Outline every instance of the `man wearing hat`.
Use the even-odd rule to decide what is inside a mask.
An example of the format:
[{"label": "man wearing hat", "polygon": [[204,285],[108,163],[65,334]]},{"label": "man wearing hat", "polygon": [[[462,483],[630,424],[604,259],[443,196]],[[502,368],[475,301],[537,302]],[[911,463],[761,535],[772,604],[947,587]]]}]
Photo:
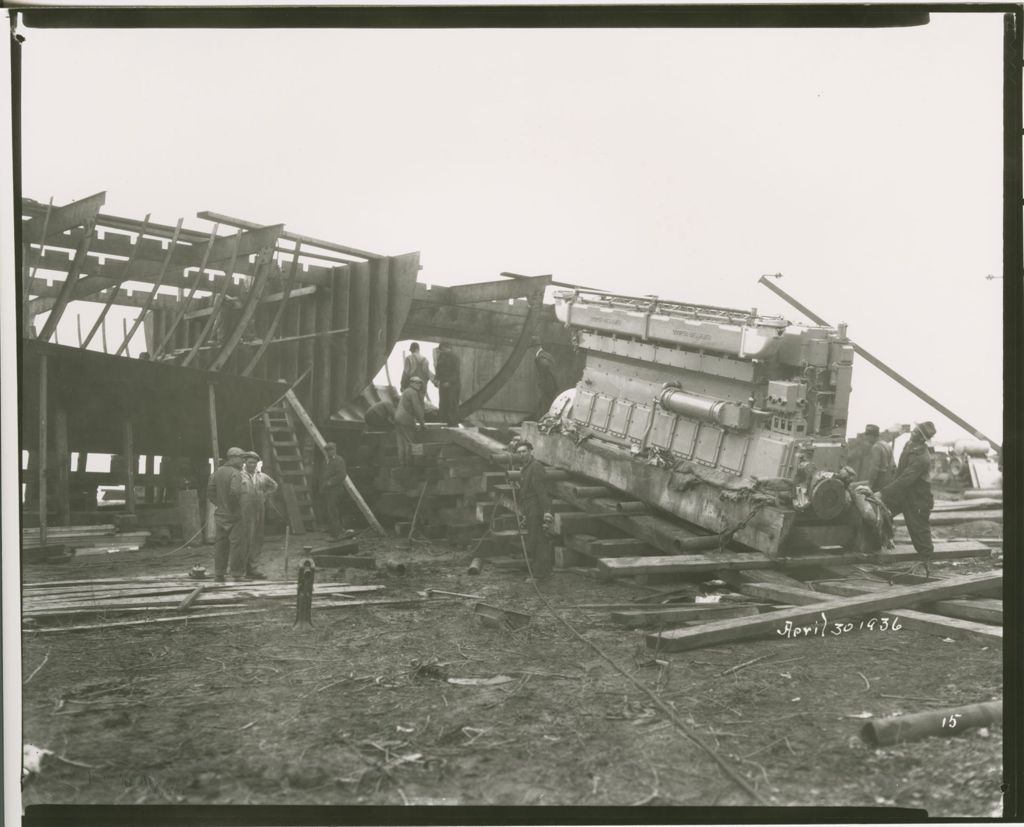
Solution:
[{"label": "man wearing hat", "polygon": [[242,540],[245,550],[245,576],[249,579],[266,579],[266,575],[256,569],[256,562],[260,555],[263,543],[266,501],[278,490],[278,484],[268,475],[256,469],[261,457],[256,452],[250,451],[245,454],[241,477],[242,491],[240,502]]},{"label": "man wearing hat", "polygon": [[911,541],[917,553],[927,560],[934,552],[929,523],[930,515],[934,502],[930,486],[931,455],[927,443],[936,433],[935,425],[928,420],[912,427],[910,439],[901,454],[894,479],[879,491],[879,495],[894,517],[899,513],[903,513]]},{"label": "man wearing hat", "polygon": [[343,534],[343,528],[341,516],[341,502],[347,477],[347,465],[344,458],[337,453],[337,447],[335,443],[331,442],[324,445],[325,460],[320,479],[320,492],[329,535],[334,539],[340,539]]},{"label": "man wearing hat", "polygon": [[416,441],[416,428],[425,429],[425,411],[423,401],[423,394],[425,390],[425,384],[423,378],[419,376],[413,376],[409,381],[409,385],[403,390],[395,413],[396,435],[396,443],[400,462],[405,465],[411,460],[412,446]]},{"label": "man wearing hat", "polygon": [[207,500],[215,506],[214,574],[217,581],[224,582],[226,574],[239,579],[245,577],[245,552],[241,522],[241,495],[242,491],[241,470],[246,452],[239,448],[233,447],[228,449],[225,459],[211,476],[207,488]]},{"label": "man wearing hat", "polygon": [[895,468],[891,447],[885,442],[880,439],[880,430],[878,425],[869,424],[865,427],[864,438],[868,445],[868,450],[864,458],[861,472],[858,476],[860,480],[866,482],[873,492],[878,492],[891,482]]},{"label": "man wearing hat", "polygon": [[403,372],[400,382],[400,390],[405,391],[413,377],[420,377],[423,381],[425,390],[425,383],[434,379],[434,375],[430,368],[429,359],[420,353],[420,346],[418,342],[412,342],[403,364]]}]

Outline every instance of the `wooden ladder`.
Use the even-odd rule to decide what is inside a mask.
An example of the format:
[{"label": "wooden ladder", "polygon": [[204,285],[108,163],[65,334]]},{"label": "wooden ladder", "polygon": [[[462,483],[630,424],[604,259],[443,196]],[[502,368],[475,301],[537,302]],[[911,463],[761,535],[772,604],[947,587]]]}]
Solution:
[{"label": "wooden ladder", "polygon": [[315,530],[315,516],[313,511],[310,469],[306,467],[302,454],[292,410],[286,399],[282,399],[263,412],[262,417],[272,454],[272,463],[280,483],[288,520],[292,534],[299,535]]}]

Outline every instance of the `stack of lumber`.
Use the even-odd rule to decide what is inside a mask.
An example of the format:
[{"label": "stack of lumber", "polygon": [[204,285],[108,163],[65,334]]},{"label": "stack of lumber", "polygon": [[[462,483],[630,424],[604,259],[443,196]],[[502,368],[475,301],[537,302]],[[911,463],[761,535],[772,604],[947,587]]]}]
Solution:
[{"label": "stack of lumber", "polygon": [[[89,550],[93,553],[136,550],[143,546],[150,535],[149,531],[118,532],[112,523],[102,525],[88,525],[47,527],[47,545],[58,544],[75,549]],[[32,551],[40,546],[40,528],[27,528],[22,530],[21,549],[30,556]]]},{"label": "stack of lumber", "polygon": [[[244,606],[254,599],[295,600],[296,584],[291,581],[258,581],[224,584],[177,575],[134,577],[123,577],[26,583],[22,586],[22,606],[23,620],[32,624],[65,620],[81,616],[144,613],[155,616],[136,623],[145,623],[167,612],[177,617],[198,616],[194,611],[208,608],[225,609]],[[386,587],[378,585],[354,585],[329,583],[317,585],[314,591],[314,606],[354,600],[354,595],[378,592]]]},{"label": "stack of lumber", "polygon": [[804,627],[803,636],[827,637],[845,633],[872,633],[886,617],[885,629],[897,618],[899,627],[956,638],[971,638],[992,644],[1002,641],[1002,601],[989,595],[1000,592],[1003,580],[998,572],[927,579],[908,585],[892,585],[866,571],[864,578],[840,578],[827,581],[804,582],[772,570],[734,570],[725,574],[739,593],[758,603],[723,603],[717,616],[705,607],[647,607],[640,611],[614,613],[611,619],[624,625],[661,626],[660,631],[647,635],[647,647],[667,651],[680,651],[751,638],[778,636],[795,627]]}]

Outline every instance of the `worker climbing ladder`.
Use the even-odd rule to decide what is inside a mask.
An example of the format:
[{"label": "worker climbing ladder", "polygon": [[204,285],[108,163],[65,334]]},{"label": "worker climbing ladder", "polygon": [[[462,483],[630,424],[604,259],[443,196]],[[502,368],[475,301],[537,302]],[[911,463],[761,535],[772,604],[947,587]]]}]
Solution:
[{"label": "worker climbing ladder", "polygon": [[[304,428],[319,451],[324,452],[327,442],[293,391],[289,391],[275,403],[264,411],[262,415],[274,468],[280,481],[292,533],[301,534],[315,529],[315,517],[313,512],[309,470],[302,454],[298,433],[298,424]],[[344,485],[346,490],[372,529],[380,536],[387,535],[350,478],[346,478]]]},{"label": "worker climbing ladder", "polygon": [[287,519],[293,534],[300,535],[315,529],[315,518],[312,501],[311,474],[302,455],[294,414],[286,396],[282,398],[262,413],[263,424],[268,438],[271,464],[280,483],[286,510]]}]

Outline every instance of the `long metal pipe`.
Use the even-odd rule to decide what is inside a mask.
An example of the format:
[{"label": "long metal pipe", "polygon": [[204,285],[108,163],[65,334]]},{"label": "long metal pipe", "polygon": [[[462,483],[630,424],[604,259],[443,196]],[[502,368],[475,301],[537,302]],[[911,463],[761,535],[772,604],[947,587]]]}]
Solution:
[{"label": "long metal pipe", "polygon": [[725,403],[721,401],[697,397],[675,388],[666,388],[658,395],[658,403],[665,409],[675,414],[720,424],[724,415]]},{"label": "long metal pipe", "polygon": [[[986,441],[1002,457],[1002,446],[986,435],[898,373],[886,364],[854,342],[849,342],[858,355],[880,370],[899,384],[914,394],[955,423],[979,439]],[[828,327],[832,326],[823,319],[769,280],[769,276],[762,276],[758,281],[768,288],[816,323]]]},{"label": "long metal pipe", "polygon": [[953,708],[945,708],[912,714],[869,721],[861,728],[860,736],[865,742],[874,747],[890,746],[898,743],[918,740],[931,736],[953,736],[975,728],[1001,723],[1003,718],[1002,701],[994,701]]}]

